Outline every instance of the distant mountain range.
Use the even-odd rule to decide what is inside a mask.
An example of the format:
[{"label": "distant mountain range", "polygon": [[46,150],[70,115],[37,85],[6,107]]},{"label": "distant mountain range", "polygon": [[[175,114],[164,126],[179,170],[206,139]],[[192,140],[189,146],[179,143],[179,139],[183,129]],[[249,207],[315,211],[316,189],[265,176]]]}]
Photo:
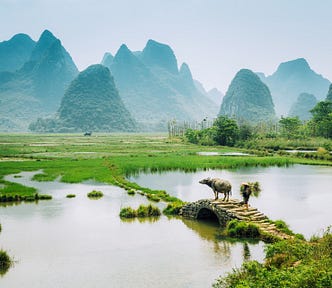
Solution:
[{"label": "distant mountain range", "polygon": [[[270,120],[283,115],[298,115],[311,107],[314,97],[319,101],[325,99],[332,99],[332,90],[330,81],[313,71],[305,59],[301,58],[280,64],[276,72],[267,77],[262,73],[254,73],[246,68],[239,71],[231,83],[225,96],[215,88],[207,92],[202,84],[193,77],[189,67],[185,62],[179,66],[174,52],[171,47],[150,39],[142,51],[131,51],[124,43],[114,56],[110,53],[105,53],[101,64],[109,69],[104,71],[100,66],[93,66],[80,74],[70,55],[55,36],[46,29],[35,43],[27,34],[17,34],[7,41],[0,42],[0,131],[27,131],[29,124],[33,123],[32,128],[41,131],[56,121],[57,131],[79,131],[87,129],[99,131],[165,131],[169,120],[184,121],[200,121],[207,118],[215,118],[219,113],[254,123]],[[99,78],[109,73],[110,80],[95,86]],[[79,94],[79,102],[71,101]],[[69,109],[69,102],[76,109]],[[113,120],[115,114],[119,121]],[[113,123],[111,128],[106,122]],[[92,101],[96,101],[96,106],[92,105]],[[87,89],[89,84],[94,89]],[[90,119],[86,123],[84,119]],[[90,111],[95,109],[95,113]]]},{"label": "distant mountain range", "polygon": [[105,54],[101,63],[110,69],[118,89],[125,105],[133,116],[140,124],[142,129],[147,130],[160,130],[165,129],[167,121],[174,119],[181,121],[200,121],[207,117],[212,118],[216,116],[219,106],[208,97],[208,93],[197,88],[188,65],[184,62],[178,70],[177,60],[172,49],[167,45],[149,39],[143,51],[131,52],[126,45],[122,45],[114,57],[109,53]]},{"label": "distant mountain range", "polygon": [[276,119],[272,97],[268,87],[260,79],[255,73],[248,69],[241,69],[236,75],[232,81],[224,97],[220,110],[219,115],[225,115],[235,119],[239,122],[252,123],[275,121]]},{"label": "distant mountain range", "polygon": [[313,71],[306,60],[302,58],[298,59],[282,63],[281,63],[276,71],[270,76],[266,77],[261,72],[259,75],[262,81],[267,84],[271,92],[275,106],[275,109],[278,116],[287,115],[292,105],[296,102],[298,95],[305,93],[313,94],[319,101],[325,99],[330,83],[330,81]]},{"label": "distant mountain range", "polygon": [[[61,44],[60,40],[53,36],[53,34],[46,29],[42,34],[37,42],[33,42],[27,35],[21,34],[15,35],[11,40],[0,43],[0,50],[2,62],[5,68],[1,68],[0,77],[0,131],[26,131],[29,123],[35,119],[56,111],[59,106],[65,90],[69,84],[79,72],[71,57]],[[20,51],[28,46],[27,53],[21,55]],[[6,54],[14,59],[4,61]],[[12,47],[12,53],[7,54],[8,47]]]},{"label": "distant mountain range", "polygon": [[[177,60],[172,49],[167,45],[149,39],[143,51],[131,52],[126,45],[122,45],[114,57],[109,52],[104,55],[102,64],[109,68],[114,79],[115,87],[119,92],[119,96],[124,106],[118,105],[119,115],[126,109],[128,116],[124,122],[124,127],[117,126],[119,131],[136,129],[148,131],[167,130],[167,121],[175,119],[179,121],[199,121],[207,117],[213,118],[217,115],[218,107],[208,96],[208,92],[199,90],[196,86],[192,77],[190,69],[184,62],[178,70]],[[55,36],[50,31],[45,30],[36,43],[28,35],[22,34],[16,35],[9,40],[0,43],[0,131],[26,131],[29,124],[33,122],[32,128],[38,130],[39,125],[45,127],[54,120],[65,130],[69,127],[71,131],[76,129],[69,123],[69,115],[64,119],[61,113],[63,107],[61,101],[68,97],[67,89],[79,72],[71,57]],[[101,92],[96,88],[95,92],[91,91],[80,100],[81,106],[76,106],[76,109],[82,109],[82,113],[88,116],[83,99]],[[92,121],[94,129],[101,131],[101,124],[96,120],[99,124]],[[104,107],[95,107],[96,111],[105,111]],[[105,131],[113,131],[106,124]],[[112,106],[112,115],[117,115]],[[62,117],[55,115],[56,111]],[[76,110],[75,116],[80,114]],[[78,125],[77,129],[84,129]],[[109,116],[104,115],[105,120]],[[39,118],[38,126],[36,121]],[[102,102],[97,102],[102,106]]]}]

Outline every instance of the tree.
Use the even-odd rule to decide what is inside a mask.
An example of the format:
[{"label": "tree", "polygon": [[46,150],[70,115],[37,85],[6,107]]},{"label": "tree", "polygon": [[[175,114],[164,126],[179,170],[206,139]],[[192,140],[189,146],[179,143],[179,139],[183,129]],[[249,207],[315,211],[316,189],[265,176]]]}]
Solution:
[{"label": "tree", "polygon": [[215,121],[213,125],[214,137],[213,137],[216,142],[221,145],[230,146],[234,146],[234,145],[236,141],[239,137],[239,128],[235,120],[229,118],[225,116],[219,116]]},{"label": "tree", "polygon": [[283,136],[289,139],[296,138],[299,136],[299,131],[301,126],[301,122],[298,116],[294,117],[282,117],[279,121],[279,123],[281,127],[281,132]]},{"label": "tree", "polygon": [[327,138],[332,138],[332,101],[326,100],[328,101],[322,101],[318,103],[317,104],[310,112],[312,113],[313,117],[309,122],[309,126],[311,131],[314,136],[321,136]]}]

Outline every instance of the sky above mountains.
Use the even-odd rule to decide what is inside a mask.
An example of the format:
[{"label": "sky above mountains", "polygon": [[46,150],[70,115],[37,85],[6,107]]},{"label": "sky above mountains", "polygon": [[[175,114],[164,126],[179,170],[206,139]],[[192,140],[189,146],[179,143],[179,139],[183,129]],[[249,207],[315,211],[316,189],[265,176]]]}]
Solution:
[{"label": "sky above mountains", "polygon": [[330,35],[332,28],[331,14],[332,8],[332,1],[325,0],[195,0],[80,0],[0,0],[0,42],[10,39],[16,33],[26,33],[36,40],[46,28],[60,39],[81,71],[91,64],[100,63],[105,51],[114,54],[124,42],[131,51],[142,50],[150,38],[171,46],[177,58],[179,67],[183,61],[189,65],[194,78],[202,82],[206,90],[215,87],[225,92],[236,73],[243,67],[271,75],[280,63],[302,57],[306,59],[314,70],[332,81],[332,41]]}]

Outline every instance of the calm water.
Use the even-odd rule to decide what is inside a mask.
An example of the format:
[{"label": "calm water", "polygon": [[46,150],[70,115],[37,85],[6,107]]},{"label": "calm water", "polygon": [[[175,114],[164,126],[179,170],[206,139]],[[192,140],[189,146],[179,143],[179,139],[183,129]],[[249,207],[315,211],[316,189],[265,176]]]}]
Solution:
[{"label": "calm water", "polygon": [[233,198],[241,199],[239,189],[242,182],[247,182],[258,181],[261,185],[262,191],[258,198],[250,197],[250,204],[274,220],[282,219],[288,223],[292,230],[297,233],[301,233],[307,238],[322,231],[332,224],[332,167],[316,166],[295,165],[287,168],[274,167],[262,168],[242,168],[231,171],[227,170],[212,170],[192,173],[176,172],[169,172],[158,174],[141,174],[135,177],[130,177],[130,180],[138,183],[139,185],[156,189],[164,189],[170,194],[180,198],[185,201],[194,201],[204,198],[213,198],[213,191],[208,186],[197,183],[198,181],[206,177],[218,177],[230,180],[233,187]]},{"label": "calm water", "polygon": [[[148,287],[196,288],[210,287],[214,279],[235,267],[239,267],[244,260],[249,259],[263,260],[263,243],[250,244],[243,242],[229,243],[218,238],[219,229],[212,225],[162,216],[157,221],[121,221],[118,215],[121,207],[130,206],[136,208],[143,203],[147,203],[146,198],[139,195],[132,197],[120,188],[107,185],[97,185],[93,183],[75,184],[66,184],[55,181],[42,183],[29,181],[33,173],[24,172],[19,174],[22,178],[16,178],[12,175],[6,177],[6,180],[36,187],[42,193],[53,195],[53,200],[14,206],[0,207],[0,222],[2,226],[0,237],[0,247],[8,251],[16,260],[15,264],[0,280],[0,287],[16,288],[29,287],[37,288],[110,287]],[[102,191],[105,196],[99,200],[90,200],[85,195],[94,189]],[[175,187],[180,185],[180,174],[167,179],[173,181]],[[64,196],[70,193],[77,194],[76,198],[68,199]],[[188,194],[195,191],[187,190],[182,192]],[[203,197],[211,195],[201,191]],[[157,204],[162,208],[163,204]]]}]

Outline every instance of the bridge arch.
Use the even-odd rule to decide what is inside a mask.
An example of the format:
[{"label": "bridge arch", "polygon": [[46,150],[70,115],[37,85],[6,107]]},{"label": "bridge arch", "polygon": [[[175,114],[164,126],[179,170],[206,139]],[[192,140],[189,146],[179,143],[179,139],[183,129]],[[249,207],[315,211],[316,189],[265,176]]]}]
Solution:
[{"label": "bridge arch", "polygon": [[219,219],[216,213],[212,210],[208,208],[204,207],[200,209],[199,209],[195,218],[198,220],[204,220],[204,221],[220,223]]}]

